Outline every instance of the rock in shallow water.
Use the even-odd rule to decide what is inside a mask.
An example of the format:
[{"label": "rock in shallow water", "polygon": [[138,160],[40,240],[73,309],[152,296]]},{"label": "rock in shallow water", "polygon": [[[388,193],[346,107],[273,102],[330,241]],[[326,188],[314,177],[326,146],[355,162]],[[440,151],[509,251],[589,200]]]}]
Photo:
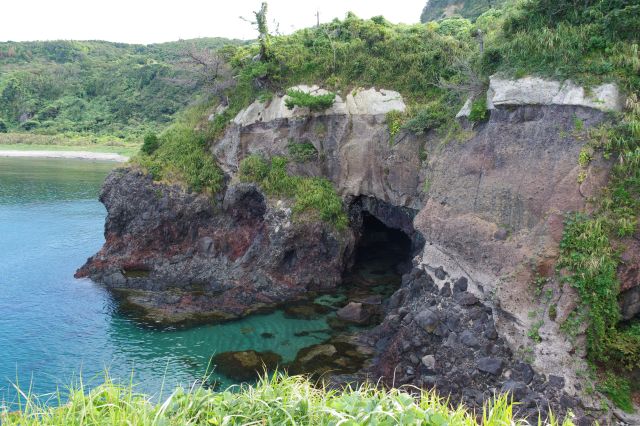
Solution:
[{"label": "rock in shallow water", "polygon": [[212,358],[212,363],[215,367],[217,371],[234,380],[239,381],[251,380],[263,373],[265,369],[270,370],[274,369],[283,361],[281,356],[271,351],[263,352],[257,352],[253,350],[247,351],[227,352],[216,355]]},{"label": "rock in shallow water", "polygon": [[336,314],[339,319],[345,321],[357,323],[363,323],[367,321],[368,317],[366,314],[362,303],[351,302],[336,312]]}]

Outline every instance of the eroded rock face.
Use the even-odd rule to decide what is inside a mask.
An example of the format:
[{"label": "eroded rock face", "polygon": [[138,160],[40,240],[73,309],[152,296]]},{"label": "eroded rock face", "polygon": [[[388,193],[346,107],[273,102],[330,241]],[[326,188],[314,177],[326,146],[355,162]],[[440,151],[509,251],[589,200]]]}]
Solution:
[{"label": "eroded rock face", "polygon": [[[430,148],[428,165],[422,170],[431,187],[414,222],[415,228],[424,236],[426,243],[419,261],[428,271],[443,267],[451,274],[468,278],[469,291],[482,300],[491,300],[496,307],[496,325],[500,334],[513,349],[533,351],[535,368],[546,374],[559,374],[566,370],[575,371],[576,357],[571,354],[573,348],[555,322],[548,317],[548,309],[569,291],[565,307],[576,295],[552,280],[544,295],[536,297],[532,289],[536,276],[553,278],[565,213],[586,210],[588,197],[597,195],[597,190],[606,183],[609,165],[603,162],[593,162],[586,173],[586,180],[578,185],[579,166],[576,161],[584,142],[584,134],[574,128],[578,119],[586,129],[605,120],[605,114],[597,110],[568,106],[497,107],[486,124],[477,127],[475,136],[464,143]],[[539,324],[543,343],[538,345],[528,337],[529,331]],[[572,393],[579,379],[568,374],[566,382]],[[438,286],[443,287],[446,280],[438,279]]]},{"label": "eroded rock face", "polygon": [[621,306],[621,311],[623,319],[628,320],[640,315],[640,232],[633,237],[628,238],[622,241],[623,250],[620,258],[621,262],[618,269],[618,276],[621,286],[620,302]]},{"label": "eroded rock face", "polygon": [[256,310],[303,297],[309,292],[331,289],[339,283],[354,244],[354,237],[350,230],[339,232],[324,223],[297,223],[292,221],[290,208],[284,202],[270,204],[254,185],[244,184],[233,185],[226,189],[223,201],[215,203],[207,196],[189,193],[182,188],[153,183],[151,177],[132,169],[119,169],[111,173],[105,182],[100,198],[108,212],[105,229],[106,242],[101,251],[90,259],[75,275],[90,277],[125,296],[126,303],[144,309],[147,320],[165,322],[177,322],[201,319],[226,319],[239,317]]},{"label": "eroded rock face", "polygon": [[[311,114],[304,108],[287,109],[284,105],[286,97],[275,97],[267,104],[257,102],[239,113],[223,138],[212,145],[212,152],[227,173],[235,174],[241,160],[252,154],[258,154],[268,158],[275,155],[290,157],[290,145],[297,143],[311,144],[319,155],[306,161],[291,160],[288,167],[292,173],[305,176],[325,176],[334,182],[340,194],[346,197],[369,196],[399,206],[416,209],[420,207],[417,172],[421,162],[419,152],[422,141],[404,134],[396,135],[392,144],[385,122],[387,112],[396,110],[402,111],[406,108],[399,94],[392,91],[369,89],[351,92],[344,101],[338,97],[333,107],[325,112]],[[309,92],[314,88],[306,88]]]},{"label": "eroded rock face", "polygon": [[588,91],[568,80],[563,82],[551,81],[536,77],[527,77],[515,80],[503,79],[493,75],[490,80],[490,85],[487,95],[487,105],[489,109],[507,106],[540,105],[567,106],[579,106],[604,111],[621,111],[624,106],[624,100],[615,84],[609,83],[598,86]]}]

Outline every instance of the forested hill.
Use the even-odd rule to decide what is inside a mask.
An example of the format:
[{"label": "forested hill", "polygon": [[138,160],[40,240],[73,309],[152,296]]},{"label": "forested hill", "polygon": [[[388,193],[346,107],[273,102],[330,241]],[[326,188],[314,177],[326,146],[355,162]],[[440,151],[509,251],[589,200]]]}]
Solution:
[{"label": "forested hill", "polygon": [[112,136],[122,139],[138,138],[143,132],[160,130],[171,120],[173,115],[187,104],[196,95],[202,92],[201,82],[193,75],[193,68],[185,65],[184,54],[192,50],[216,50],[228,44],[238,45],[244,42],[220,38],[204,38],[159,44],[141,45],[94,41],[0,42],[0,132],[26,132],[45,134],[83,134]]},{"label": "forested hill", "polygon": [[506,0],[428,0],[423,10],[420,18],[423,23],[430,21],[457,16],[460,16],[469,19],[474,20],[487,10],[501,6]]}]

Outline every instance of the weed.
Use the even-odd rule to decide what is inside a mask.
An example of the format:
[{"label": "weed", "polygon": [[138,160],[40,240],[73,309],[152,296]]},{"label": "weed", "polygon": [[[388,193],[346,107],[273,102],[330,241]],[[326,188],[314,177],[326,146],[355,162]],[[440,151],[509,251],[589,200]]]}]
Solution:
[{"label": "weed", "polygon": [[539,343],[543,340],[542,339],[540,335],[539,332],[544,323],[544,321],[542,320],[538,320],[532,324],[527,334],[529,338],[531,338],[535,343]]},{"label": "weed", "polygon": [[[497,396],[486,402],[479,412],[466,411],[462,406],[452,407],[448,400],[438,397],[434,391],[422,391],[417,394],[410,394],[398,389],[382,389],[369,384],[347,387],[338,391],[330,390],[321,384],[315,385],[303,376],[287,376],[277,372],[270,376],[266,374],[254,385],[243,385],[217,392],[193,385],[188,390],[177,388],[165,399],[156,404],[148,396],[135,391],[134,385],[120,386],[107,377],[104,384],[90,390],[80,386],[70,388],[68,396],[56,395],[61,404],[56,407],[48,406],[33,396],[22,398],[20,411],[10,412],[0,407],[0,420],[5,426],[72,425],[102,424],[107,425],[133,424],[138,425],[241,425],[326,425],[341,424],[414,425],[418,424],[479,426],[520,425],[520,421],[514,418],[514,407],[508,395]],[[571,415],[561,423],[552,414],[546,424],[550,426],[572,426]]]},{"label": "weed", "polygon": [[389,141],[390,146],[393,146],[396,134],[401,130],[403,123],[404,116],[402,112],[395,110],[393,110],[386,113],[386,123],[388,128],[390,140]]},{"label": "weed", "polygon": [[631,396],[631,388],[629,380],[626,378],[621,377],[612,373],[608,373],[603,381],[596,386],[597,390],[607,395],[614,404],[626,412],[631,413],[634,411]]},{"label": "weed", "polygon": [[341,199],[336,192],[331,182],[324,178],[308,178],[289,175],[286,169],[288,159],[281,157],[274,157],[268,162],[255,154],[242,160],[239,169],[239,177],[241,181],[258,183],[268,195],[290,198],[294,198],[293,214],[298,220],[309,219],[318,219],[331,224],[337,229],[343,229],[347,227],[348,221]]}]

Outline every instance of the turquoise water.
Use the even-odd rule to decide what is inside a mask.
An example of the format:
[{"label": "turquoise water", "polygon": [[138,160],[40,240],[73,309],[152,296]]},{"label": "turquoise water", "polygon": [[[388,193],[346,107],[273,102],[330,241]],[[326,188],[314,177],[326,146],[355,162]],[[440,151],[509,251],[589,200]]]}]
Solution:
[{"label": "turquoise water", "polygon": [[[103,244],[103,228],[106,211],[97,200],[101,183],[113,164],[78,160],[0,159],[0,403],[15,401],[14,383],[37,394],[47,394],[69,384],[81,374],[85,383],[96,385],[102,381],[102,372],[108,368],[111,377],[128,382],[131,376],[141,391],[157,395],[164,382],[166,389],[179,384],[189,386],[205,374],[211,356],[216,353],[249,349],[278,352],[287,361],[292,361],[300,348],[325,341],[331,335],[325,317],[309,320],[285,318],[281,311],[220,325],[210,325],[178,330],[159,330],[141,326],[134,319],[121,315],[109,293],[90,280],[73,278],[74,271]],[[230,380],[217,376],[223,385],[231,384]],[[274,337],[264,338],[263,333],[270,333]]]}]

